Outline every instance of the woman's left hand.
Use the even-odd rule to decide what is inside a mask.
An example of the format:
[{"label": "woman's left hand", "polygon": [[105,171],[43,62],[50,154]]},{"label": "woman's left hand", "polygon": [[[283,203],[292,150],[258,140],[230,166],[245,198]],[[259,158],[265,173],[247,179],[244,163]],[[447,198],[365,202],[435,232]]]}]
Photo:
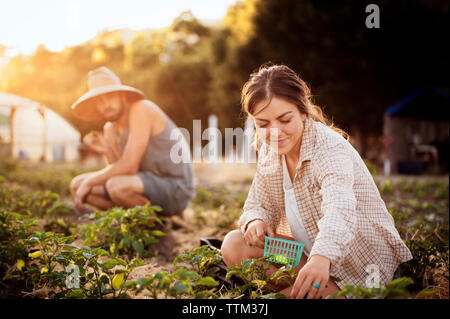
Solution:
[{"label": "woman's left hand", "polygon": [[[323,294],[323,292],[329,280],[330,260],[324,256],[318,255],[314,255],[300,270],[298,274],[295,282],[292,288],[290,295],[291,298],[299,299],[303,299],[307,293],[307,299],[320,298]],[[319,289],[314,286],[315,282],[319,284]]]}]

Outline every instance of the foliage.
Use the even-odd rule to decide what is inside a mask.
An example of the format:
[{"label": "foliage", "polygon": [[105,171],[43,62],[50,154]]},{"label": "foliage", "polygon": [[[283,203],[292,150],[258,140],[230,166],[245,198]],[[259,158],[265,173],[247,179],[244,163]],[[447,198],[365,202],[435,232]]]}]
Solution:
[{"label": "foliage", "polygon": [[44,189],[52,192],[57,193],[61,196],[66,196],[70,195],[70,190],[69,186],[72,179],[85,171],[77,167],[66,167],[62,165],[57,165],[47,166],[41,163],[37,164],[14,160],[6,159],[0,159],[0,175],[3,175],[8,181],[18,183],[23,186],[27,186],[33,189]]},{"label": "foliage", "polygon": [[437,182],[437,187],[434,193],[434,198],[437,199],[444,199],[448,197],[449,193],[449,186],[448,182],[439,182],[438,184]]},{"label": "foliage", "polygon": [[[285,298],[283,294],[276,293],[268,283],[272,282],[276,285],[284,282],[289,284],[293,283],[295,273],[292,267],[286,266],[281,267],[268,278],[267,271],[271,263],[267,262],[267,257],[262,257],[242,261],[241,265],[228,267],[225,280],[230,281],[234,275],[245,283],[236,287],[221,290],[224,296],[233,297],[240,297],[245,296],[249,298]],[[203,246],[183,252],[176,257],[173,263],[175,265],[182,263],[187,263],[192,268],[194,272],[206,277],[219,278],[219,269],[218,264],[223,260],[220,251],[211,248],[204,244]]]},{"label": "foliage", "polygon": [[53,230],[65,233],[67,235],[71,234],[72,223],[65,221],[65,218],[69,216],[73,212],[73,208],[69,206],[61,201],[59,195],[50,191],[40,192],[40,191],[31,193],[23,192],[20,187],[10,187],[6,186],[6,180],[0,176],[0,207],[7,211],[30,217],[41,218],[45,220],[45,226],[46,230]]},{"label": "foliage", "polygon": [[217,250],[209,249],[208,245],[204,245],[198,248],[193,248],[187,251],[181,253],[174,259],[173,264],[174,265],[181,263],[187,263],[198,273],[203,276],[211,276],[215,275],[217,271],[217,267],[212,266],[216,263],[220,262],[222,259],[221,253]]},{"label": "foliage", "polygon": [[123,284],[131,270],[144,264],[141,260],[135,259],[129,263],[120,258],[103,258],[109,255],[104,249],[85,247],[79,248],[71,244],[75,240],[73,236],[65,237],[60,234],[33,232],[27,240],[28,257],[23,260],[20,268],[7,275],[7,279],[31,281],[35,288],[50,287],[49,297],[56,298],[130,298]]},{"label": "foliage", "polygon": [[413,291],[417,291],[425,288],[429,286],[434,286],[435,284],[434,278],[430,274],[431,270],[443,267],[446,273],[445,275],[448,281],[449,257],[449,249],[448,242],[423,240],[415,239],[406,241],[406,243],[413,256],[412,260],[401,265],[401,269],[402,275],[412,278],[413,282],[410,288]]},{"label": "foliage", "polygon": [[2,278],[9,267],[9,265],[15,265],[18,260],[25,260],[27,256],[27,252],[25,242],[29,235],[33,226],[36,226],[37,219],[9,211],[4,208],[0,207],[0,275]]},{"label": "foliage", "polygon": [[404,298],[410,295],[406,288],[413,283],[412,279],[406,277],[402,277],[393,280],[385,286],[369,288],[365,288],[361,286],[354,287],[354,285],[346,284],[344,286],[340,291],[332,295],[331,298],[335,298],[343,296],[352,296],[359,299],[383,299]]},{"label": "foliage", "polygon": [[388,177],[383,183],[380,190],[381,194],[386,195],[393,195],[394,193],[394,187],[392,182]]},{"label": "foliage", "polygon": [[[361,26],[361,18],[365,13],[365,5],[348,0],[338,3],[330,2],[279,0],[244,0],[231,5],[222,22],[210,27],[194,17],[191,12],[182,12],[169,27],[157,30],[140,30],[131,35],[129,30],[104,31],[89,41],[54,53],[40,45],[31,56],[18,55],[8,60],[2,71],[0,90],[32,98],[50,107],[70,120],[84,133],[101,126],[100,122],[84,123],[71,114],[70,105],[86,91],[86,76],[88,71],[104,64],[117,73],[124,83],[140,88],[150,98],[162,106],[175,121],[190,130],[189,117],[204,120],[209,113],[218,113],[222,127],[234,127],[241,124],[239,101],[241,88],[251,72],[267,61],[281,62],[291,66],[311,85],[318,104],[326,107],[326,113],[344,127],[355,125],[369,134],[379,133],[385,107],[420,85],[445,83],[446,50],[440,40],[448,37],[445,2],[439,1],[431,5],[421,1],[383,3],[385,27],[375,31]],[[410,65],[417,61],[428,61],[432,64],[411,71]],[[340,63],[330,63],[336,57]],[[410,32],[403,32],[406,24]],[[342,80],[343,75],[352,81]],[[0,46],[1,53],[6,47]]]},{"label": "foliage", "polygon": [[162,224],[162,221],[157,217],[155,212],[161,211],[160,207],[147,205],[128,209],[117,207],[104,211],[96,211],[88,217],[95,222],[81,226],[80,228],[85,245],[93,245],[110,251],[113,255],[126,254],[130,258],[136,254],[142,257],[146,257],[151,255],[148,249],[153,247],[158,242],[158,238],[166,235],[161,231],[155,228],[157,224]]},{"label": "foliage", "polygon": [[407,193],[412,192],[412,185],[411,181],[408,180],[404,178],[401,178],[399,182],[399,186],[401,191]]},{"label": "foliage", "polygon": [[173,272],[161,271],[150,277],[140,278],[128,282],[123,286],[131,289],[140,294],[144,290],[149,291],[146,295],[152,298],[166,298],[170,297],[179,298],[185,297],[204,298],[218,298],[214,288],[219,284],[213,277],[208,276],[204,277],[194,271],[184,268],[180,268]]},{"label": "foliage", "polygon": [[243,260],[240,265],[228,267],[226,278],[228,280],[235,276],[241,279],[246,283],[242,286],[237,288],[240,294],[243,294],[252,299],[259,298],[287,298],[283,294],[274,292],[273,288],[268,285],[269,281],[274,281],[276,285],[285,282],[292,284],[295,280],[295,273],[292,267],[288,266],[283,266],[280,268],[269,277],[268,277],[267,272],[269,269],[269,265],[274,263],[267,262],[269,257],[262,257],[258,258]]},{"label": "foliage", "polygon": [[[163,270],[151,276],[129,280],[131,269],[144,263],[132,259],[137,256],[150,256],[151,247],[162,233],[157,229],[162,222],[156,217],[157,207],[139,207],[129,210],[115,208],[105,212],[96,212],[90,215],[93,224],[81,226],[76,233],[63,218],[74,213],[71,207],[61,202],[59,196],[51,192],[25,192],[18,187],[13,187],[0,177],[0,275],[2,286],[15,287],[19,291],[33,291],[48,288],[47,296],[55,298],[128,298],[139,294],[154,298],[283,298],[286,296],[273,291],[273,284],[292,284],[295,277],[292,268],[282,267],[269,277],[266,272],[268,265],[264,257],[243,261],[241,265],[227,268],[226,276],[222,274],[223,268],[219,267],[222,262],[220,251],[204,246],[183,252],[176,257],[173,263],[174,270]],[[381,192],[383,196],[387,195],[388,207],[396,226],[414,258],[400,267],[401,280],[397,279],[379,289],[368,289],[346,285],[341,295],[352,295],[358,298],[421,298],[431,296],[444,279],[448,281],[448,237],[448,182],[438,180],[418,181],[409,177],[396,182],[390,180],[389,191]],[[228,188],[209,189],[197,188],[197,195],[191,206],[195,211],[198,228],[206,225],[225,230],[233,228],[246,197],[246,191],[232,191]],[[80,289],[69,289],[64,281],[70,273],[65,268],[71,265],[77,265],[80,271]],[[235,278],[241,279],[245,284],[229,287],[220,283]],[[84,244],[95,248],[73,246],[73,240],[80,238],[81,233],[84,237]],[[46,227],[52,223],[54,231],[50,232]],[[416,192],[422,192],[423,197],[418,200]],[[61,220],[63,225],[57,226]]]}]

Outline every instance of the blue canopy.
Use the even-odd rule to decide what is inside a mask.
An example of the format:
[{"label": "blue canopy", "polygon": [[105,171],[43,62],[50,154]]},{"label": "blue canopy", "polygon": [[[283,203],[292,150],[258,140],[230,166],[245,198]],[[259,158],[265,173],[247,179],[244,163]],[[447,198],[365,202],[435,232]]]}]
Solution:
[{"label": "blue canopy", "polygon": [[444,92],[438,88],[431,87],[433,88],[426,88],[418,91],[410,95],[387,109],[385,114],[389,116],[402,117],[411,117],[432,120],[448,120],[448,112],[450,104],[449,101],[449,96]]}]

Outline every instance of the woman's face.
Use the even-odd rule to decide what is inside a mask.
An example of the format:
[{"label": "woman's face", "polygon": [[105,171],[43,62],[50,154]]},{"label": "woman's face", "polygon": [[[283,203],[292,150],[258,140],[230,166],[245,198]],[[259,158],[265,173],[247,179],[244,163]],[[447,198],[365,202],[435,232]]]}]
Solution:
[{"label": "woman's face", "polygon": [[271,100],[269,105],[265,106],[267,102],[266,101],[262,101],[256,105],[252,116],[255,122],[256,129],[259,137],[266,143],[270,145],[279,155],[287,154],[291,151],[299,152],[301,143],[301,139],[304,127],[304,122],[306,118],[305,114],[301,113],[296,105],[274,96]]}]

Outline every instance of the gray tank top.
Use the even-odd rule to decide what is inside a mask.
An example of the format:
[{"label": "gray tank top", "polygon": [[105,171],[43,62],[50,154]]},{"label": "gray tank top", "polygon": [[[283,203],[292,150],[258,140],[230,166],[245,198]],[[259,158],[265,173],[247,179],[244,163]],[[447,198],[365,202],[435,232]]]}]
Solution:
[{"label": "gray tank top", "polygon": [[[184,193],[192,199],[195,195],[194,178],[193,174],[192,161],[188,163],[174,163],[170,157],[170,152],[173,145],[181,142],[178,140],[171,140],[170,138],[172,130],[178,129],[174,122],[163,112],[161,112],[166,119],[167,123],[166,127],[159,133],[150,137],[147,146],[140,163],[139,171],[149,171],[158,176],[176,179]],[[122,155],[128,138],[129,128],[127,127],[124,133],[117,143],[120,152]],[[186,143],[186,150],[190,149],[185,138],[183,136],[183,143]]]}]

